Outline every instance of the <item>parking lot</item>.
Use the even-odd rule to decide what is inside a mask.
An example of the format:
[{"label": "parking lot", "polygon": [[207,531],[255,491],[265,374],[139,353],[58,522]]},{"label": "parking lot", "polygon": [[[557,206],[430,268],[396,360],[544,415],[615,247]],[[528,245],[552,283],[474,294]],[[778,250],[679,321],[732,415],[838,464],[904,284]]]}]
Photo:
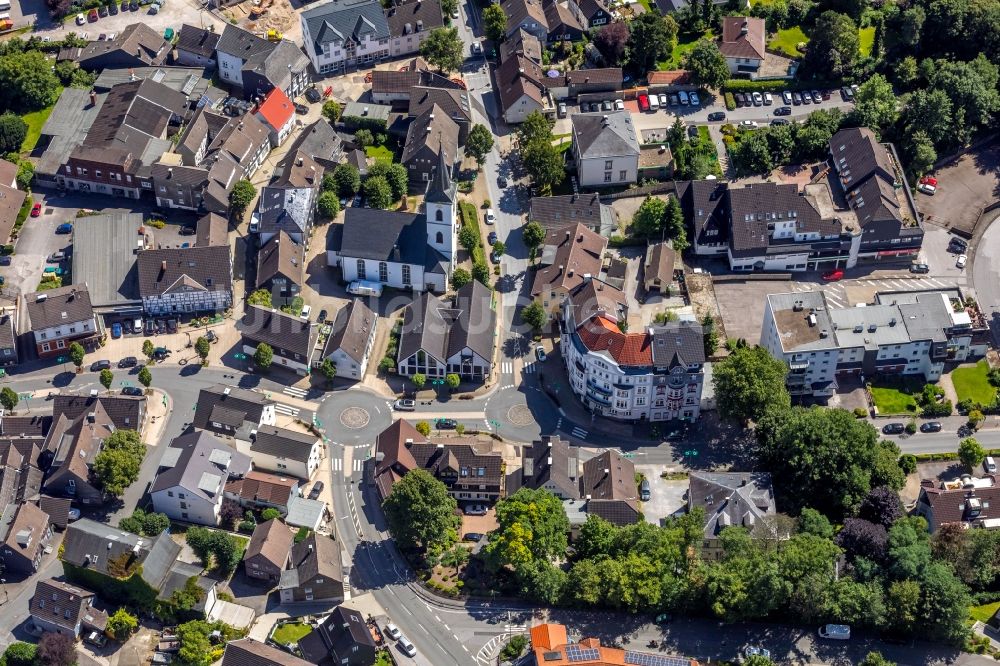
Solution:
[{"label": "parking lot", "polygon": [[[65,202],[56,197],[48,197],[44,191],[33,192],[33,201],[42,203],[42,214],[38,217],[28,217],[20,232],[16,245],[16,252],[11,258],[11,265],[0,267],[0,273],[5,281],[2,292],[4,301],[12,302],[17,294],[34,292],[39,284],[47,258],[57,251],[67,252],[71,246],[72,236],[67,234],[56,234],[57,227],[64,222],[73,222],[78,208],[73,206],[80,201]],[[69,262],[63,261],[62,266],[64,270],[68,268]]]},{"label": "parking lot", "polygon": [[971,236],[982,207],[1000,199],[1000,140],[995,140],[979,148],[962,154],[945,166],[934,171],[933,175],[938,179],[937,190],[933,196],[918,194],[916,201],[927,223],[946,228],[952,228]]},{"label": "parking lot", "polygon": [[48,13],[41,2],[46,21],[39,21],[35,34],[55,40],[61,39],[71,31],[79,35],[86,32],[89,39],[96,40],[101,33],[119,33],[130,24],[140,22],[145,24],[162,34],[168,28],[173,28],[176,33],[185,23],[206,28],[214,25],[217,32],[221,33],[225,26],[225,22],[206,10],[203,5],[195,0],[166,0],[161,9],[155,15],[150,13],[150,6],[141,6],[135,11],[126,11],[100,18],[94,22],[87,22],[80,27],[71,16],[65,23],[53,23],[48,20]]},{"label": "parking lot", "polygon": [[[644,465],[636,464],[636,471],[644,475],[650,485],[650,499],[642,503],[642,510],[645,521],[652,524],[659,525],[667,518],[686,510],[686,495],[688,488],[688,480],[664,480],[659,474],[669,469],[660,465]],[[668,470],[673,472],[673,467]]]}]

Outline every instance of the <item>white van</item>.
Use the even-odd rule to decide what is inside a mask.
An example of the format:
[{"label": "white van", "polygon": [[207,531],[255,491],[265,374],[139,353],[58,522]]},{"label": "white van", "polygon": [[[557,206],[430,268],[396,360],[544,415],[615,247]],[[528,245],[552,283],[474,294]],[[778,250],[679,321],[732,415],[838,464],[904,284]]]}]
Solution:
[{"label": "white van", "polygon": [[10,0],[0,0],[0,11],[7,11],[11,9],[11,4]]},{"label": "white van", "polygon": [[383,287],[381,283],[361,280],[353,282],[348,286],[348,292],[354,295],[380,297],[382,293]]},{"label": "white van", "polygon": [[649,94],[649,103],[651,111],[656,111],[659,107],[659,103],[658,98],[656,94]]},{"label": "white van", "polygon": [[851,636],[851,629],[849,625],[828,624],[819,628],[818,632],[820,637],[823,638],[837,640],[849,640]]},{"label": "white van", "polygon": [[997,466],[995,460],[992,456],[988,456],[984,459],[983,466],[985,472],[989,474],[993,474],[997,472]]}]

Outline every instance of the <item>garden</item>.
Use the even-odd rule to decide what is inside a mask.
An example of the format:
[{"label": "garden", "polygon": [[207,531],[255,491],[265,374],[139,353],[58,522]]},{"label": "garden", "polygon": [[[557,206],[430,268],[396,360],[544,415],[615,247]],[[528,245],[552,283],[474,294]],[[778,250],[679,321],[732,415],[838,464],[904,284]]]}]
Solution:
[{"label": "garden", "polygon": [[917,412],[918,399],[923,389],[924,383],[922,379],[903,377],[880,377],[869,383],[868,388],[879,415],[912,414]]},{"label": "garden", "polygon": [[983,405],[992,405],[996,399],[997,390],[990,380],[990,369],[988,364],[984,359],[972,366],[965,366],[957,368],[951,373],[951,379],[960,403],[967,400]]}]

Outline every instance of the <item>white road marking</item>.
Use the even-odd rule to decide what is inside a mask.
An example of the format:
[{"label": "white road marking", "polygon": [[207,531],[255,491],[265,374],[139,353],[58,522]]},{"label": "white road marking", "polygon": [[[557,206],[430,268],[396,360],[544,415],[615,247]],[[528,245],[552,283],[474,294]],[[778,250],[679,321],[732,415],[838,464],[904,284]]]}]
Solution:
[{"label": "white road marking", "polygon": [[291,396],[301,398],[305,398],[309,391],[293,387],[285,387],[282,392]]},{"label": "white road marking", "polygon": [[586,439],[588,432],[578,427],[574,427],[571,434],[576,437],[582,439]]}]

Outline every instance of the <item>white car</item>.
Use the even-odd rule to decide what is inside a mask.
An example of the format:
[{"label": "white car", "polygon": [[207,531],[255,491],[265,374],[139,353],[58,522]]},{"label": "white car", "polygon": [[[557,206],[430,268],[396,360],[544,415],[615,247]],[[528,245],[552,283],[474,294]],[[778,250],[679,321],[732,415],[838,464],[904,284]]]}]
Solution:
[{"label": "white car", "polygon": [[615,109],[618,110],[624,110],[625,106],[624,105],[624,101],[621,99],[616,99],[614,102]]},{"label": "white car", "polygon": [[936,191],[936,186],[932,184],[923,182],[918,184],[917,189],[921,192],[928,195],[934,195]]},{"label": "white car", "polygon": [[459,19],[460,15],[457,7],[452,11],[451,15],[451,19]]},{"label": "white car", "polygon": [[696,92],[689,93],[690,105],[695,107],[700,106],[700,101],[698,96]]},{"label": "white car", "polygon": [[659,94],[659,101],[661,108],[666,109],[669,105],[669,98],[667,94]]},{"label": "white car", "polygon": [[956,262],[956,266],[961,269],[962,269],[966,266],[968,257],[964,253],[958,257]]},{"label": "white car", "polygon": [[763,96],[758,92],[752,92],[752,98],[754,106],[759,106],[763,104]]},{"label": "white car", "polygon": [[783,91],[781,95],[785,105],[790,106],[793,104],[793,100],[791,92],[787,91]]},{"label": "white car", "polygon": [[488,514],[488,508],[484,505],[471,505],[464,508],[465,515],[476,516],[482,516]]},{"label": "white car", "polygon": [[495,224],[496,219],[495,214],[492,208],[488,208],[486,212],[485,217],[485,222],[487,225],[491,225]]},{"label": "white car", "polygon": [[764,105],[769,106],[773,104],[773,98],[771,94],[772,93],[766,92],[763,95],[763,101]]},{"label": "white car", "polygon": [[416,649],[412,643],[404,636],[400,636],[397,643],[400,650],[405,654],[410,657],[415,657],[417,653]]},{"label": "white car", "polygon": [[397,399],[393,405],[393,409],[399,411],[415,411],[415,401],[412,399]]},{"label": "white car", "polygon": [[79,25],[84,25],[86,22],[86,18],[84,14],[82,13],[78,13],[76,17],[76,24]]},{"label": "white car", "polygon": [[310,316],[311,312],[311,306],[307,304],[302,307],[300,314],[300,319],[308,320]]},{"label": "white car", "polygon": [[758,122],[751,120],[741,120],[738,126],[742,129],[758,129]]},{"label": "white car", "polygon": [[397,640],[401,637],[401,633],[398,627],[392,623],[388,623],[385,628],[385,633],[393,640]]}]

